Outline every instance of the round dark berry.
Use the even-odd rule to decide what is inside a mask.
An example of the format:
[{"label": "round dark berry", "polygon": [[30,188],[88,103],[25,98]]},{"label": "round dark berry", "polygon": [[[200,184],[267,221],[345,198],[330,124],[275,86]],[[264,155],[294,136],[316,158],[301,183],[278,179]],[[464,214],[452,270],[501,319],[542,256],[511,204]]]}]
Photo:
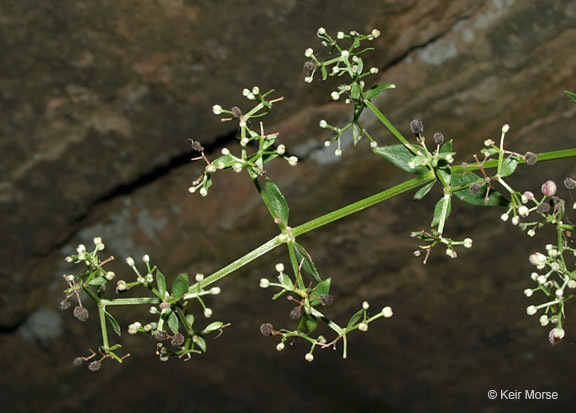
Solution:
[{"label": "round dark berry", "polygon": [[423,132],[423,124],[421,120],[419,119],[415,119],[410,122],[410,130],[416,135],[421,135]]},{"label": "round dark berry", "polygon": [[324,306],[328,306],[332,304],[333,302],[333,296],[328,294],[321,294],[319,297],[320,300],[322,305]]},{"label": "round dark berry", "polygon": [[74,316],[81,321],[84,322],[88,319],[89,315],[88,310],[85,308],[78,306],[76,306],[74,310]]},{"label": "round dark berry", "polygon": [[168,336],[166,332],[166,331],[159,330],[155,335],[156,340],[161,341],[167,340]]},{"label": "round dark berry", "polygon": [[82,357],[76,357],[73,361],[72,365],[75,367],[79,367],[82,366],[83,362],[84,361]]},{"label": "round dark berry", "polygon": [[265,336],[269,336],[273,334],[273,325],[270,323],[265,323],[260,326],[260,330],[261,334]]},{"label": "round dark berry", "polygon": [[526,153],[524,156],[525,161],[527,165],[532,165],[536,164],[538,159],[537,155],[531,152],[526,152]]},{"label": "round dark berry", "polygon": [[184,343],[185,339],[184,335],[180,333],[176,333],[178,334],[175,334],[171,342],[172,346],[177,347],[181,346]]},{"label": "round dark berry", "polygon": [[301,316],[301,308],[300,306],[296,306],[291,310],[289,315],[291,319],[299,319]]},{"label": "round dark berry", "polygon": [[59,304],[59,308],[63,311],[69,308],[71,304],[70,300],[66,299],[63,299]]},{"label": "round dark berry", "polygon": [[94,361],[90,363],[88,367],[90,371],[98,371],[101,367],[101,362],[99,361]]},{"label": "round dark berry", "polygon": [[444,141],[444,137],[442,133],[438,132],[436,132],[433,136],[433,138],[436,144],[441,145]]}]

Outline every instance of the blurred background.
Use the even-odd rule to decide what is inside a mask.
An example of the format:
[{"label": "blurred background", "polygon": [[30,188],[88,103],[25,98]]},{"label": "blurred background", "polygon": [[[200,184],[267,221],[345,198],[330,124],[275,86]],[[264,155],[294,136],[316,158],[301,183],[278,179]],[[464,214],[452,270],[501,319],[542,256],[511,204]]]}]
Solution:
[{"label": "blurred background", "polygon": [[[397,84],[377,101],[378,106],[407,137],[409,120],[422,118],[427,136],[439,131],[454,142],[458,162],[471,160],[487,138],[498,139],[502,124],[509,123],[508,148],[519,153],[573,148],[576,108],[562,92],[575,89],[576,3],[569,0],[406,0],[333,2],[326,0],[194,1],[190,0],[37,2],[28,0],[5,0],[0,7],[0,236],[0,399],[6,412],[145,412],[149,411],[246,412],[270,409],[280,412],[383,412],[454,411],[474,405],[478,411],[572,411],[575,403],[576,321],[568,305],[565,340],[552,348],[537,318],[526,316],[526,306],[543,302],[543,296],[524,297],[523,290],[532,286],[528,256],[555,239],[543,230],[530,240],[517,228],[500,222],[501,209],[454,205],[446,231],[455,238],[472,237],[475,246],[452,261],[440,250],[434,251],[426,266],[411,254],[418,245],[409,232],[429,228],[438,191],[415,205],[407,194],[300,237],[324,277],[332,277],[334,304],[325,312],[341,324],[368,299],[374,312],[390,304],[395,316],[372,323],[368,332],[349,336],[349,359],[342,360],[340,351],[316,351],[312,364],[303,359],[309,347],[299,342],[278,354],[276,338],[260,336],[259,325],[268,321],[278,328],[292,328],[289,301],[271,301],[272,291],[257,288],[260,277],[274,278],[276,262],[289,263],[286,251],[279,248],[218,283],[223,294],[208,301],[216,319],[232,323],[219,339],[208,338],[208,353],[188,361],[158,361],[153,339],[125,334],[129,323],[153,321],[145,308],[115,308],[113,312],[125,332],[119,340],[131,355],[122,365],[107,361],[97,373],[72,367],[72,360],[101,344],[95,307],[88,305],[91,316],[85,324],[57,308],[65,286],[61,275],[79,270],[63,261],[81,242],[91,247],[94,236],[101,236],[119,279],[132,276],[123,259],[148,254],[170,281],[181,272],[209,274],[277,235],[248,178],[230,172],[219,173],[207,199],[186,191],[203,167],[193,162],[189,138],[202,142],[210,158],[237,143],[234,123],[222,123],[211,112],[212,105],[251,107],[240,92],[255,85],[285,97],[264,120],[266,133],[279,132],[279,141],[302,160],[296,168],[275,161],[267,171],[288,200],[293,226],[396,184],[409,177],[372,153],[366,140],[337,159],[321,146],[329,136],[317,123],[322,118],[337,126],[350,120],[350,108],[329,98],[337,83],[303,83],[304,49],[321,50],[315,31],[382,31],[364,60],[381,71],[372,81]],[[546,179],[576,178],[574,159],[523,167],[511,180],[515,188],[537,192]],[[558,401],[488,400],[490,390],[557,391]],[[381,145],[395,143],[392,135],[367,116],[365,123]],[[562,188],[560,194],[572,205],[571,196]]]}]

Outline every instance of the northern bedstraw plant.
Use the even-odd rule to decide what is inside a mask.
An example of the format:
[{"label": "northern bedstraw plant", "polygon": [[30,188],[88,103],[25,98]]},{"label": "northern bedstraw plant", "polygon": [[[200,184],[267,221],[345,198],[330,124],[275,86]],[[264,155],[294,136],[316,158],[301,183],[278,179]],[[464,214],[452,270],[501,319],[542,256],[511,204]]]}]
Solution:
[{"label": "northern bedstraw plant", "polygon": [[[301,235],[405,192],[417,189],[414,195],[416,201],[430,194],[438,199],[433,212],[430,229],[411,232],[422,244],[414,253],[426,262],[434,247],[441,247],[450,258],[457,258],[457,248],[471,248],[473,243],[470,238],[456,240],[446,235],[446,224],[454,199],[481,207],[493,206],[503,208],[500,218],[513,224],[531,237],[544,226],[552,226],[557,236],[542,251],[531,254],[528,259],[537,269],[530,275],[532,286],[524,291],[525,296],[538,298],[540,304],[527,306],[529,316],[541,312],[540,322],[543,326],[552,325],[548,338],[553,345],[564,337],[563,321],[566,302],[576,295],[576,271],[570,257],[576,256],[576,250],[567,242],[575,227],[566,216],[568,211],[575,208],[559,197],[556,182],[544,181],[540,194],[514,190],[507,179],[519,166],[576,156],[576,148],[539,154],[514,152],[506,149],[505,138],[510,126],[504,125],[498,140],[488,139],[470,162],[456,163],[453,142],[437,131],[431,140],[426,139],[423,122],[417,118],[410,123],[411,139],[406,138],[371,101],[383,91],[396,87],[391,84],[367,85],[369,76],[377,73],[379,69],[364,67],[363,55],[373,49],[364,46],[380,35],[378,29],[367,34],[338,32],[334,38],[321,27],[317,33],[323,47],[328,49],[328,58],[320,61],[312,48],[305,50],[305,82],[310,83],[316,78],[337,77],[342,83],[330,94],[333,100],[343,100],[352,107],[352,120],[344,125],[330,125],[324,120],[319,120],[319,126],[334,132],[325,145],[333,147],[336,155],[342,156],[341,140],[344,132],[351,129],[354,146],[363,139],[368,140],[374,152],[415,177],[395,186],[297,226],[290,226],[289,207],[279,188],[266,173],[267,163],[280,159],[296,167],[298,158],[290,156],[276,133],[265,133],[263,123],[255,120],[265,115],[283,98],[273,96],[274,91],[263,92],[256,86],[241,93],[253,106],[246,113],[236,106],[229,109],[214,104],[212,111],[224,121],[238,122],[240,149],[237,154],[224,147],[217,159],[209,160],[200,142],[192,140],[192,148],[198,154],[194,159],[205,164],[203,173],[193,181],[188,191],[207,196],[216,173],[227,169],[246,174],[259,194],[279,232],[277,236],[223,268],[207,276],[198,273],[192,279],[186,274],[180,274],[169,284],[165,276],[146,254],[138,265],[132,257],[125,260],[132,272],[121,279],[104,267],[114,257],[99,258],[105,246],[101,238],[95,238],[92,250],[80,244],[76,253],[65,259],[85,267],[78,275],[64,275],[68,287],[60,308],[67,309],[75,301],[74,316],[84,322],[90,315],[80,292],[96,304],[102,336],[102,344],[89,355],[75,358],[73,365],[80,366],[86,361],[91,371],[99,370],[104,359],[112,359],[121,362],[130,354],[119,355],[121,344],[110,344],[108,327],[120,337],[122,329],[110,311],[118,306],[139,305],[147,311],[140,318],[154,321],[135,321],[128,326],[127,333],[148,335],[156,339],[154,350],[161,360],[177,357],[185,360],[207,349],[206,334],[221,334],[228,325],[221,321],[209,321],[213,314],[208,304],[221,290],[212,284],[282,244],[287,248],[289,265],[277,264],[271,278],[260,278],[259,287],[277,289],[273,299],[284,296],[294,304],[288,316],[294,320],[291,328],[277,328],[264,319],[259,332],[277,339],[276,348],[283,351],[287,340],[302,339],[310,344],[304,358],[311,362],[318,348],[336,348],[341,341],[342,356],[347,358],[348,335],[355,330],[366,331],[373,320],[392,317],[392,308],[385,307],[374,312],[366,301],[344,324],[338,324],[325,314],[325,309],[336,300],[330,293],[331,278],[323,278],[305,247],[296,240]],[[359,121],[364,110],[371,111],[399,142],[395,146],[380,146]],[[319,323],[325,323],[334,336],[314,335]],[[576,188],[576,181],[567,177],[563,185],[569,190]],[[122,294],[129,290],[138,293],[138,297],[122,298]],[[576,103],[576,95],[567,91],[568,97]]]}]

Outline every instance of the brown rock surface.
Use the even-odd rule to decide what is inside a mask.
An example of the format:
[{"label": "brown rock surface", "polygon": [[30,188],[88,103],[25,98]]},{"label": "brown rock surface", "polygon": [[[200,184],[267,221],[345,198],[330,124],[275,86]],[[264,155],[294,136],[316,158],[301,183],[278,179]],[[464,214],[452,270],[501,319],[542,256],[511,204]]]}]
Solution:
[{"label": "brown rock surface", "polygon": [[[416,245],[408,233],[429,226],[433,197],[415,205],[406,195],[301,237],[322,273],[333,278],[333,317],[341,322],[367,298],[375,309],[391,304],[396,316],[374,324],[367,334],[350,336],[350,358],[344,362],[333,352],[318,352],[314,363],[305,363],[303,344],[277,354],[274,340],[257,334],[262,321],[287,326],[290,303],[270,301],[271,291],[257,288],[260,276],[273,277],[274,263],[288,260],[280,248],[219,283],[224,293],[211,303],[216,318],[233,323],[221,338],[209,342],[209,353],[187,362],[160,363],[153,355],[153,342],[124,334],[120,340],[133,355],[120,367],[107,362],[98,374],[71,368],[71,360],[99,342],[95,309],[86,325],[57,310],[62,274],[73,270],[61,261],[80,242],[90,244],[93,236],[102,236],[117,272],[127,274],[123,258],[148,253],[165,274],[212,272],[277,234],[246,177],[230,173],[217,174],[209,198],[189,194],[186,190],[199,173],[200,164],[189,163],[189,137],[199,140],[214,153],[235,143],[233,124],[220,124],[209,109],[215,102],[227,107],[246,103],[240,91],[255,84],[285,96],[266,123],[267,132],[280,131],[280,142],[304,158],[296,168],[276,163],[268,171],[289,201],[293,226],[400,182],[407,177],[370,153],[365,141],[338,161],[320,146],[327,137],[317,126],[318,119],[347,119],[347,108],[328,101],[330,88],[302,83],[302,52],[306,47],[320,48],[313,34],[320,25],[329,31],[380,28],[382,35],[368,61],[381,68],[380,80],[397,84],[376,103],[403,132],[412,118],[422,118],[427,132],[442,131],[465,160],[489,137],[495,138],[502,124],[510,123],[509,146],[521,152],[560,149],[574,146],[575,108],[562,93],[574,89],[576,8],[572,1],[367,1],[361,2],[295,1],[211,2],[202,1],[116,2],[102,0],[65,3],[10,1],[0,6],[1,56],[0,175],[0,291],[3,367],[0,396],[9,411],[256,411],[274,407],[274,411],[451,411],[474,405],[481,411],[568,409],[573,403],[575,349],[569,344],[575,324],[568,311],[567,340],[552,349],[536,319],[526,317],[523,289],[531,285],[527,256],[548,242],[545,237],[527,241],[515,227],[498,225],[499,210],[456,206],[447,230],[474,239],[474,248],[452,262],[437,250],[426,267],[410,254]],[[573,160],[522,169],[513,183],[536,192],[542,181],[576,175]],[[559,391],[560,400],[553,402],[487,400],[489,389]],[[131,309],[114,313],[123,327],[148,315]],[[380,143],[392,143],[392,137],[366,117]]]}]

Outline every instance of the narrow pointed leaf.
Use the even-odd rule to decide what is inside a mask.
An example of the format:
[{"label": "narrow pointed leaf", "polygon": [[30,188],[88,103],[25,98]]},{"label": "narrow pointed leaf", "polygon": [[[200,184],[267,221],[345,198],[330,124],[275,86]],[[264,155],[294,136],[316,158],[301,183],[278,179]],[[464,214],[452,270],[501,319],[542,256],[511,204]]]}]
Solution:
[{"label": "narrow pointed leaf", "polygon": [[187,293],[188,288],[189,286],[189,282],[188,275],[184,273],[178,276],[174,281],[172,287],[172,295],[175,299],[176,298],[180,297]]},{"label": "narrow pointed leaf", "polygon": [[289,208],[286,201],[284,197],[276,185],[268,178],[266,178],[266,184],[264,190],[264,194],[268,200],[269,206],[268,204],[269,211],[274,218],[279,218],[284,226],[288,225],[289,212]]},{"label": "narrow pointed leaf", "polygon": [[451,197],[442,197],[437,203],[434,210],[434,216],[431,225],[432,226],[438,225],[441,221],[446,219],[449,215],[451,211]]},{"label": "narrow pointed leaf", "polygon": [[298,261],[298,264],[302,263],[302,269],[312,276],[316,281],[320,282],[322,281],[318,272],[316,269],[311,257],[305,249],[299,244],[295,242],[294,244],[296,256]]},{"label": "narrow pointed leaf", "polygon": [[118,336],[121,336],[121,329],[119,325],[112,315],[109,312],[105,311],[104,311],[106,316],[114,331]]},{"label": "narrow pointed leaf", "polygon": [[175,312],[171,311],[168,316],[168,325],[171,330],[174,334],[178,333],[179,327],[179,321],[177,316]]},{"label": "narrow pointed leaf", "polygon": [[207,333],[220,329],[223,325],[223,323],[219,321],[218,321],[210,323],[207,327],[206,326],[202,333]]},{"label": "narrow pointed leaf", "polygon": [[395,85],[393,84],[381,83],[383,84],[379,84],[375,85],[368,90],[365,94],[366,99],[371,99],[375,97],[381,93],[384,90],[388,89],[395,88]]},{"label": "narrow pointed leaf", "polygon": [[428,168],[421,166],[417,166],[414,168],[409,167],[409,163],[415,156],[410,150],[403,145],[392,145],[390,146],[378,147],[374,149],[375,153],[383,157],[394,164],[394,165],[403,170],[415,174],[420,175],[424,174],[428,172]]},{"label": "narrow pointed leaf", "polygon": [[156,274],[156,281],[158,289],[159,292],[163,299],[165,295],[166,289],[166,279],[163,274],[159,271],[157,269]]},{"label": "narrow pointed leaf", "polygon": [[420,200],[428,194],[436,182],[437,181],[431,181],[418,190],[415,194],[413,198],[414,201],[418,201]]},{"label": "narrow pointed leaf", "polygon": [[568,91],[565,91],[565,93],[571,101],[571,102],[576,104],[576,94],[572,92]]},{"label": "narrow pointed leaf", "polygon": [[196,335],[195,338],[196,338],[195,343],[203,352],[206,352],[207,350],[207,345],[206,341],[202,336],[198,335]]},{"label": "narrow pointed leaf", "polygon": [[364,311],[365,310],[361,309],[352,316],[348,322],[347,327],[348,328],[352,327],[354,325],[359,321],[363,314]]}]

